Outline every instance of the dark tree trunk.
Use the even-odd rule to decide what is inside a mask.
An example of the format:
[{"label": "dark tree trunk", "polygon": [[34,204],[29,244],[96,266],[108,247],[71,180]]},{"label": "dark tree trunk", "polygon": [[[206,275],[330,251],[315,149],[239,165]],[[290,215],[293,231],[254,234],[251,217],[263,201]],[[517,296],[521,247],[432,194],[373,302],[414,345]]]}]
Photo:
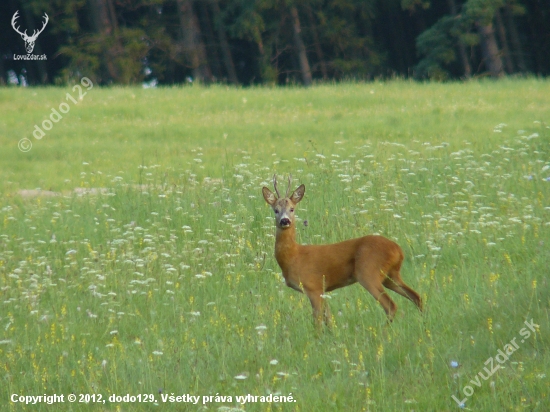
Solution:
[{"label": "dark tree trunk", "polygon": [[234,84],[238,84],[238,80],[230,48],[228,43],[226,34],[222,19],[222,17],[218,2],[218,0],[211,0],[212,9],[214,18],[214,25],[217,32],[219,44],[221,49],[223,62],[228,78],[229,82]]},{"label": "dark tree trunk", "polygon": [[257,41],[258,49],[258,50],[261,56],[264,56],[265,54],[265,49],[263,43],[262,37],[259,29],[256,26],[255,31]]},{"label": "dark tree trunk", "polygon": [[502,55],[504,59],[507,74],[512,74],[514,71],[514,67],[513,62],[511,57],[506,34],[506,30],[503,22],[501,14],[499,9],[496,9],[495,14],[495,18],[497,30],[498,35],[502,50]]},{"label": "dark tree trunk", "polygon": [[199,81],[207,83],[212,80],[212,74],[207,62],[205,46],[201,38],[201,33],[198,20],[193,10],[191,0],[177,0],[178,11],[180,22],[182,37],[182,53],[186,63],[192,70],[194,79]]},{"label": "dark tree trunk", "polygon": [[497,78],[503,76],[503,67],[499,52],[498,46],[496,40],[493,27],[491,23],[485,24],[478,22],[477,25],[478,32],[480,36],[480,44],[484,63],[491,76]]},{"label": "dark tree trunk", "polygon": [[[466,50],[466,48],[462,40],[458,37],[457,45],[461,62],[463,67],[464,73],[464,77],[467,79],[471,78],[472,71],[469,59]],[[455,0],[448,0],[448,4],[451,12],[451,15],[456,18],[457,14],[457,10]]]},{"label": "dark tree trunk", "polygon": [[529,38],[527,43],[528,45],[528,52],[532,59],[534,67],[533,66],[533,71],[539,75],[544,73],[550,68],[547,62],[550,49],[544,38],[545,34],[545,28],[544,9],[540,1],[533,0],[529,2],[530,4],[530,11],[528,19],[528,24]]},{"label": "dark tree trunk", "polygon": [[305,86],[310,86],[312,83],[312,77],[310,67],[308,60],[305,46],[302,39],[300,22],[297,8],[295,6],[291,6],[290,10],[292,18],[292,22],[294,34],[294,40],[297,56],[299,63],[302,76],[302,81]]},{"label": "dark tree trunk", "polygon": [[92,20],[95,28],[97,32],[103,35],[109,35],[113,34],[113,30],[109,16],[109,9],[107,3],[108,0],[89,0],[90,7]]},{"label": "dark tree trunk", "polygon": [[312,33],[314,42],[315,51],[319,62],[319,66],[322,76],[323,80],[328,80],[328,72],[327,67],[318,34],[317,27],[314,16],[312,12],[311,7],[306,7],[308,18]]},{"label": "dark tree trunk", "polygon": [[254,27],[254,38],[258,47],[259,56],[258,61],[260,69],[261,79],[264,83],[271,83],[276,84],[278,76],[278,71],[276,63],[276,58],[274,64],[272,64],[270,54],[266,53],[261,33],[258,27]]},{"label": "dark tree trunk", "polygon": [[510,36],[511,42],[513,49],[513,54],[519,71],[523,73],[527,72],[527,66],[526,66],[520,39],[514,19],[513,14],[509,5],[505,5],[505,15],[507,24],[508,32]]},{"label": "dark tree trunk", "polygon": [[110,37],[114,37],[115,41],[114,47],[108,49],[103,57],[103,62],[111,79],[116,82],[119,78],[119,71],[114,62],[117,54],[122,50],[122,46],[119,42],[117,36],[118,28],[114,6],[111,0],[89,0],[91,10],[92,20],[96,30],[96,32],[106,39]]},{"label": "dark tree trunk", "polygon": [[402,10],[398,2],[381,1],[379,15],[384,18],[379,20],[383,25],[383,35],[386,39],[389,58],[393,62],[391,70],[402,74],[407,74],[409,69],[413,65],[416,60],[414,53],[414,42],[412,42],[412,47],[408,47],[411,43],[409,40],[410,36],[406,33],[402,17]]},{"label": "dark tree trunk", "polygon": [[198,7],[199,16],[206,42],[205,48],[207,56],[207,60],[209,63],[214,77],[220,79],[223,77],[222,69],[218,52],[218,45],[214,33],[207,3],[203,1],[199,1],[194,4]]}]

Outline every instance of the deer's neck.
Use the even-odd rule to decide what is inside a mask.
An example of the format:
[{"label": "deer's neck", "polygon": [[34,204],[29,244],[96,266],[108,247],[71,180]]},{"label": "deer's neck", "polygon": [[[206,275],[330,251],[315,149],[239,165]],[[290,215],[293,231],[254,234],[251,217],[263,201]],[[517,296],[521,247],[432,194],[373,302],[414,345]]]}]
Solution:
[{"label": "deer's neck", "polygon": [[294,224],[292,226],[286,229],[282,229],[278,228],[276,233],[275,254],[276,260],[284,273],[297,253],[298,245],[296,242],[296,230]]}]

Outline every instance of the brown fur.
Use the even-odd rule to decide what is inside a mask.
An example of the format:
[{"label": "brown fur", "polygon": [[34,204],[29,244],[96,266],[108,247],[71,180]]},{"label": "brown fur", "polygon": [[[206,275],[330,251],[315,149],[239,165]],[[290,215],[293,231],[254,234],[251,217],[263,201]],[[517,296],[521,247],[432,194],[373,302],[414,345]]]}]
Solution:
[{"label": "brown fur", "polygon": [[[296,243],[296,231],[294,215],[294,207],[302,200],[306,187],[302,185],[294,191],[290,197],[278,198],[265,186],[262,191],[264,198],[276,213],[276,233],[275,256],[288,286],[307,295],[311,303],[315,320],[318,324],[323,320],[327,325],[330,321],[330,312],[322,297],[324,293],[358,282],[369,291],[382,306],[391,322],[398,307],[383,288],[385,287],[411,300],[422,311],[421,297],[401,279],[400,270],[404,256],[402,250],[398,244],[382,236],[367,236],[327,245],[300,245]],[[281,220],[286,224],[285,217],[289,219],[291,225],[281,224]],[[276,180],[274,176],[274,183],[277,194]]]}]

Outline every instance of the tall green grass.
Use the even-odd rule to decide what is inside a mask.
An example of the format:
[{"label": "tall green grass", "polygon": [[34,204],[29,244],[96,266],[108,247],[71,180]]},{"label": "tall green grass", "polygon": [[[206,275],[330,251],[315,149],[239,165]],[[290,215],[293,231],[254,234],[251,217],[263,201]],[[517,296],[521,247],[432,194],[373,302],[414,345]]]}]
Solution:
[{"label": "tall green grass", "polygon": [[[181,88],[152,90],[130,89],[93,89],[41,140],[32,140],[31,130],[68,91],[61,89],[0,90],[2,145],[0,219],[0,403],[5,410],[206,410],[202,404],[162,403],[162,395],[232,395],[232,402],[207,403],[208,410],[377,411],[448,411],[461,409],[451,397],[463,399],[466,385],[473,389],[464,406],[473,411],[547,411],[549,401],[549,309],[550,175],[547,82],[529,80],[440,85],[402,82],[321,86],[310,89],[271,89]],[[406,252],[402,278],[423,296],[426,311],[421,315],[410,302],[392,293],[399,309],[394,323],[387,326],[383,310],[365,290],[357,285],[331,292],[329,302],[335,321],[332,330],[315,333],[308,299],[284,286],[274,256],[274,216],[261,197],[261,186],[269,186],[274,173],[293,175],[293,185],[306,184],[306,194],[297,211],[300,243],[329,243],[376,232],[397,241]],[[159,406],[146,403],[37,405],[24,407],[8,400],[12,395],[69,394],[135,395],[153,394]],[[493,356],[515,337],[518,348],[492,377],[471,384]],[[292,396],[296,403],[236,403],[236,395],[271,395]],[[39,188],[55,191],[57,196],[23,196],[19,190]],[[30,153],[17,150],[17,139],[26,136],[34,142]],[[520,332],[531,319],[540,326],[526,339]],[[81,187],[106,189],[88,195],[73,191]]]}]

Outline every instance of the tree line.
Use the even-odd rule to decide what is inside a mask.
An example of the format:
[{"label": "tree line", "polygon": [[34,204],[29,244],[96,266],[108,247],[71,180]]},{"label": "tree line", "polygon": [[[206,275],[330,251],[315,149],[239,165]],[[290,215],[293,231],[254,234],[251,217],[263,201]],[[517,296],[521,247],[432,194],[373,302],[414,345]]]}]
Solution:
[{"label": "tree line", "polygon": [[[307,86],[316,81],[401,77],[444,80],[485,76],[528,75],[547,76],[550,72],[550,0],[194,0],[5,0],[0,5],[0,83],[65,84],[86,76],[98,84],[173,84],[189,82],[238,84],[242,85],[299,83]],[[46,60],[22,60],[16,56],[28,54],[29,43],[20,38],[38,32],[32,53],[47,56]]]}]

